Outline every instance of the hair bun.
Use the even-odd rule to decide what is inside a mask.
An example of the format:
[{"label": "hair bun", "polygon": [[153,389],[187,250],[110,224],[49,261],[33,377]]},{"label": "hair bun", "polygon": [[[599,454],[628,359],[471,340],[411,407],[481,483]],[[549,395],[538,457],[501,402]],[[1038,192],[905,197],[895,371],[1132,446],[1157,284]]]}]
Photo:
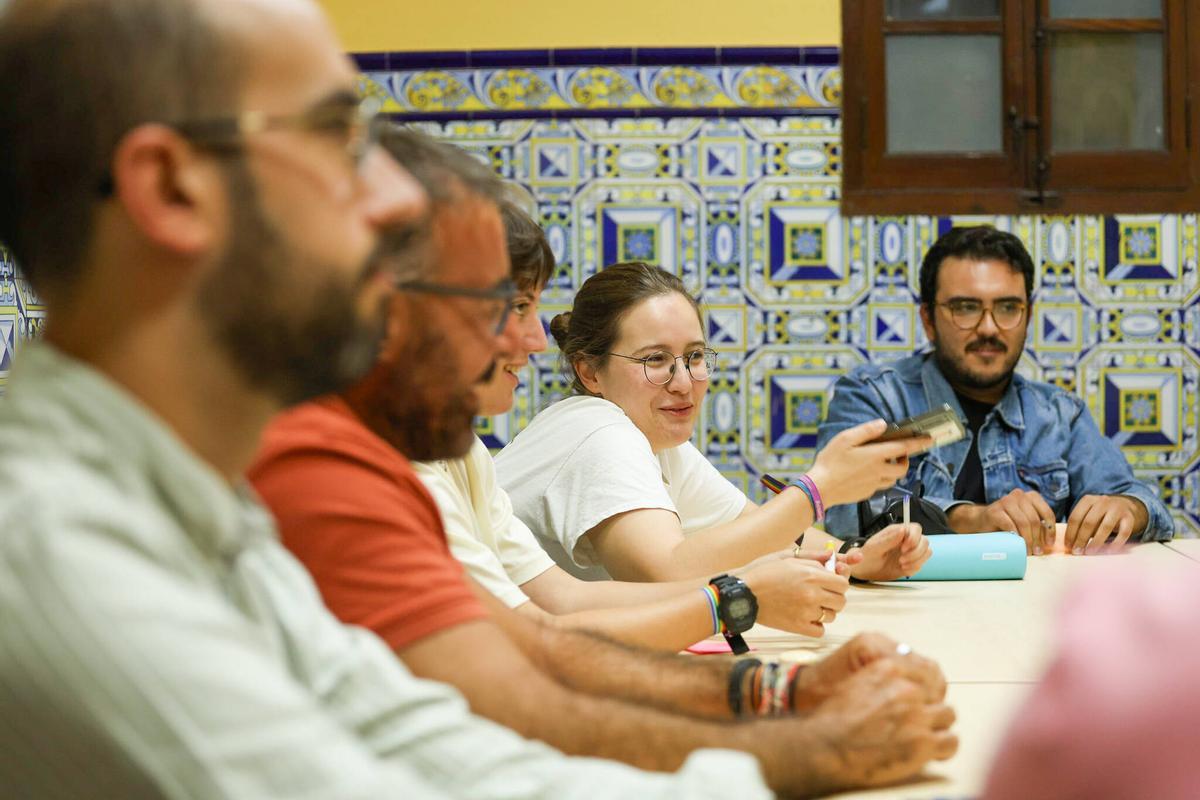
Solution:
[{"label": "hair bun", "polygon": [[551,335],[555,338],[557,344],[561,347],[565,341],[567,336],[571,317],[571,312],[567,311],[558,314],[552,318],[549,327]]}]

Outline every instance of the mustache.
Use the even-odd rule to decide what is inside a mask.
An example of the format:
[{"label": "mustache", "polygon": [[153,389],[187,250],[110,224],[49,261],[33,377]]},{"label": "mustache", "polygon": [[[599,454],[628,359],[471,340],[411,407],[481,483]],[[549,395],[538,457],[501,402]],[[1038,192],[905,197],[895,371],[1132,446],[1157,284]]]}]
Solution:
[{"label": "mustache", "polygon": [[966,351],[970,352],[985,348],[997,349],[1003,352],[1007,352],[1007,345],[999,339],[992,337],[985,337],[977,340],[966,347]]}]

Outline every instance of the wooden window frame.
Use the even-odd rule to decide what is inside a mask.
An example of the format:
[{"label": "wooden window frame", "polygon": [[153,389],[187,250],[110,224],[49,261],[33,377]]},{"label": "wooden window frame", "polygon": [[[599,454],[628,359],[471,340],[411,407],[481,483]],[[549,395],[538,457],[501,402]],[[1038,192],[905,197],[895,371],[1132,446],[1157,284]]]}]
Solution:
[{"label": "wooden window frame", "polygon": [[[890,214],[1170,213],[1200,210],[1200,8],[1200,0],[1165,0],[1162,23],[1139,20],[1042,20],[1048,0],[1002,0],[999,20],[884,21],[884,0],[843,0],[843,214]],[[1002,151],[998,154],[886,154],[885,33],[928,35],[940,33],[997,33],[1001,36],[1002,70]],[[1134,32],[1163,30],[1165,151],[1124,151],[1117,153],[1050,153],[1048,39],[1059,32]]]}]

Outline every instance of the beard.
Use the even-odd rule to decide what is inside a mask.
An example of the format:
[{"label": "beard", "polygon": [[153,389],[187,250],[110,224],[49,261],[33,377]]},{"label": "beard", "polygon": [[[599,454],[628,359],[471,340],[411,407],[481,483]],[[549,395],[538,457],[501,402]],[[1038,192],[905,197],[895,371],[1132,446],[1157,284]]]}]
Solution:
[{"label": "beard", "polygon": [[[219,267],[200,290],[198,302],[213,335],[247,386],[270,396],[284,407],[344,388],[363,375],[375,361],[385,334],[386,298],[364,319],[358,311],[358,296],[386,262],[387,251],[384,241],[363,263],[356,277],[348,280],[332,266],[307,258],[290,245],[263,213],[253,180],[243,165],[234,162],[225,169],[231,200],[231,233],[229,247]],[[297,295],[297,283],[315,275],[326,275],[321,285]]]},{"label": "beard", "polygon": [[998,338],[988,337],[977,340],[966,348],[967,353],[986,345],[1002,349],[1005,353],[1005,359],[1000,371],[995,374],[983,374],[968,367],[964,358],[948,352],[941,345],[939,340],[936,336],[932,342],[935,361],[943,375],[952,386],[983,390],[992,389],[1006,384],[1010,381],[1023,348],[1023,338],[1018,347],[1013,348],[1010,353],[1007,344]]},{"label": "beard", "polygon": [[410,303],[410,320],[404,327],[414,332],[382,358],[365,378],[343,394],[344,399],[369,428],[411,460],[424,461],[462,457],[468,452],[474,440],[473,421],[478,411],[478,402],[471,382],[456,381],[453,377],[459,374],[454,352],[446,336],[432,324]]}]

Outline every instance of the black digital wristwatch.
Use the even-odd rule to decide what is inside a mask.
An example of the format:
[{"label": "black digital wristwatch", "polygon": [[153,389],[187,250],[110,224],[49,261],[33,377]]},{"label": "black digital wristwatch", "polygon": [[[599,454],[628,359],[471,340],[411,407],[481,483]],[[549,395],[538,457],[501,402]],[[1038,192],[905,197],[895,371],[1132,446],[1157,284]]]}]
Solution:
[{"label": "black digital wristwatch", "polygon": [[742,654],[749,650],[741,634],[750,629],[756,621],[758,606],[756,597],[747,585],[739,578],[726,574],[722,574],[710,580],[709,584],[716,590],[719,599],[718,612],[725,629],[723,633],[734,654]]}]

